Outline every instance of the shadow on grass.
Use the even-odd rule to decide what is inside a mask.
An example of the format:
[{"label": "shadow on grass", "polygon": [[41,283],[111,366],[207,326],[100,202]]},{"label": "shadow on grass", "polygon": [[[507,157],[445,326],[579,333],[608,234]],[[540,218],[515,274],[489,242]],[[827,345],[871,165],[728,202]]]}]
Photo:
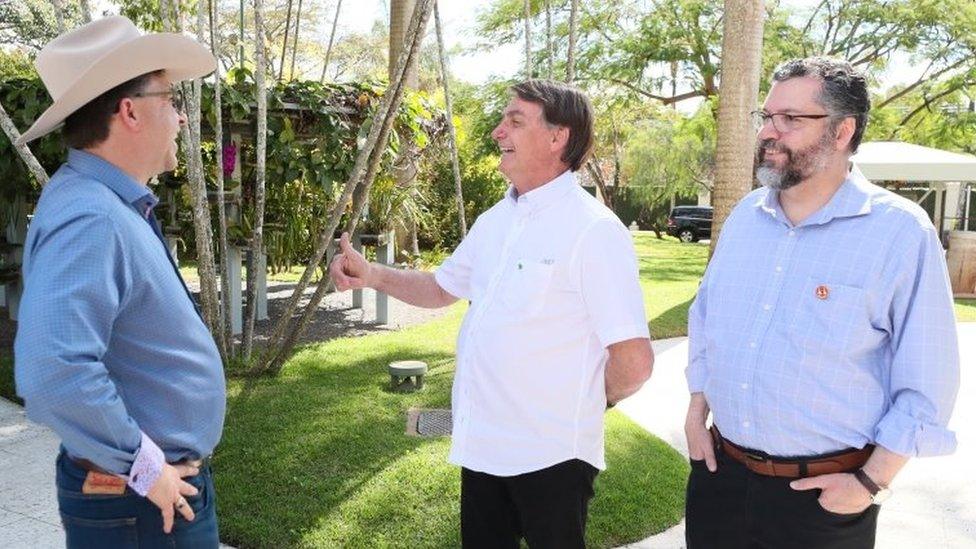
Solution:
[{"label": "shadow on grass", "polygon": [[[223,540],[244,549],[255,547],[415,547],[451,548],[459,546],[459,469],[447,463],[449,438],[417,438],[405,436],[406,410],[411,407],[448,408],[454,369],[454,339],[461,314],[452,314],[442,320],[395,333],[356,338],[346,338],[304,348],[289,361],[279,378],[230,379],[226,431],[214,459]],[[601,475],[588,535],[595,547],[610,547],[619,541],[634,542],[678,522],[682,508],[680,500],[685,474],[679,454],[616,412],[607,416],[607,455],[611,470]],[[430,367],[423,392],[389,393],[387,363],[405,359],[425,360]]]},{"label": "shadow on grass", "polygon": [[688,311],[694,300],[694,295],[692,297],[677,305],[673,306],[649,320],[648,324],[652,337],[656,339],[662,339],[680,336],[687,335],[687,329]]},{"label": "shadow on grass", "polygon": [[[406,546],[419,531],[425,535],[413,545],[455,546],[455,539],[431,540],[429,536],[440,532],[450,537],[455,528],[415,528],[411,526],[428,521],[422,509],[400,509],[398,501],[423,502],[429,507],[448,506],[438,514],[454,516],[456,472],[445,464],[446,440],[405,437],[405,410],[411,406],[448,407],[453,355],[427,347],[402,345],[386,349],[357,349],[355,356],[328,356],[339,347],[329,344],[297,353],[279,379],[262,378],[232,381],[225,434],[214,460],[224,540],[241,547],[381,545],[387,536],[393,536]],[[431,367],[425,391],[406,394],[388,393],[387,363],[406,358],[424,360]],[[416,478],[416,474],[429,476],[426,484]],[[393,496],[397,501],[383,503],[384,498]]]}]

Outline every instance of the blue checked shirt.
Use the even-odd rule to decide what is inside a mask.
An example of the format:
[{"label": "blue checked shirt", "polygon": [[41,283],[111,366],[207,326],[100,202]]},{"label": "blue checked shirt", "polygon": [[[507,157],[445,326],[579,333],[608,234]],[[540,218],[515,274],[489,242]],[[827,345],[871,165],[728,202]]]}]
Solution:
[{"label": "blue checked shirt", "polygon": [[925,212],[915,204],[870,183],[853,171],[826,206],[795,227],[782,212],[776,192],[761,187],[738,204],[723,227],[719,244],[706,272],[689,317],[690,357],[686,373],[690,392],[704,392],[716,425],[730,441],[777,456],[815,455],[873,443],[906,457],[949,454],[956,448],[955,434],[946,429],[959,384],[959,357],[952,299],[942,246]]},{"label": "blue checked shirt", "polygon": [[149,214],[157,201],[150,191],[113,165],[84,151],[70,150],[67,161],[44,188],[26,239],[23,268],[25,285],[15,345],[15,372],[18,393],[24,398],[28,417],[51,427],[60,437],[69,455],[90,460],[109,472],[127,475],[146,437],[163,451],[167,462],[210,455],[220,438],[225,412],[225,386],[221,361],[213,340],[193,305]]}]

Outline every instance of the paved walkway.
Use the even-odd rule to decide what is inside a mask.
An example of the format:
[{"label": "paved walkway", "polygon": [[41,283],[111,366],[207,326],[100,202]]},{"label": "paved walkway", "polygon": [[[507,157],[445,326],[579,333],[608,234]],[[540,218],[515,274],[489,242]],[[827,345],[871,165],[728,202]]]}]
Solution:
[{"label": "paved walkway", "polygon": [[[959,323],[959,333],[962,369],[962,383],[950,427],[957,433],[958,451],[950,456],[912,460],[898,476],[893,485],[894,494],[879,514],[877,549],[925,548],[930,549],[951,549],[976,548],[976,476],[971,471],[976,459],[976,398],[976,382],[967,369],[976,366],[976,323]],[[687,338],[677,338],[654,343],[656,361],[652,379],[641,391],[619,404],[617,408],[649,431],[667,442],[687,456],[683,427],[688,398],[683,372],[687,362]],[[678,549],[684,547],[684,522],[665,532],[629,546],[628,549]]]},{"label": "paved walkway", "polygon": [[[887,502],[880,516],[877,549],[921,548],[942,549],[976,548],[976,475],[969,473],[976,458],[976,400],[966,397],[976,391],[976,381],[964,371],[960,394],[950,426],[958,433],[959,449],[953,456],[912,460],[894,483],[895,496]],[[57,510],[53,477],[53,459],[58,446],[57,438],[49,430],[27,421],[21,407],[0,398],[0,547],[7,549],[41,549],[64,547],[64,541]],[[642,390],[619,405],[618,409],[686,455],[683,427],[688,398],[683,375],[687,353],[687,342],[685,337],[655,342],[656,364],[652,381]],[[682,523],[667,531],[632,545],[627,549],[678,549],[684,547],[684,528]],[[963,369],[976,363],[976,323],[963,323],[959,328]]]}]

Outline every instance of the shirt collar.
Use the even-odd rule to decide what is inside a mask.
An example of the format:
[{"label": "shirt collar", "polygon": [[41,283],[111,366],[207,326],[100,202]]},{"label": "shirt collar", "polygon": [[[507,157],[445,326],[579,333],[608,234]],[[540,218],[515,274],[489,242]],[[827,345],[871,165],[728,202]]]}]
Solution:
[{"label": "shirt collar", "polygon": [[107,186],[125,202],[129,204],[144,217],[148,217],[150,211],[158,204],[159,200],[147,187],[137,182],[115,165],[96,155],[77,149],[69,149],[67,164],[73,169]]},{"label": "shirt collar", "polygon": [[506,193],[506,199],[510,200],[513,206],[520,209],[524,208],[528,211],[537,211],[558,201],[568,191],[578,185],[576,174],[571,171],[567,170],[553,180],[522,195],[518,195],[514,185],[510,185]]},{"label": "shirt collar", "polygon": [[[861,216],[871,212],[871,199],[870,184],[860,171],[855,166],[848,174],[844,181],[827,204],[804,221],[801,225],[823,225],[834,219]],[[765,193],[760,193],[754,205],[760,208],[773,217],[786,223],[786,218],[782,210],[778,199],[779,191],[768,188]]]}]

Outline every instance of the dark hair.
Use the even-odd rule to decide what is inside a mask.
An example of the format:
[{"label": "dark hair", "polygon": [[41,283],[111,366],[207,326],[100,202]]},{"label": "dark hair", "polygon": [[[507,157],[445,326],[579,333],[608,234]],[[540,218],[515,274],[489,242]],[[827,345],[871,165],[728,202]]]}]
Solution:
[{"label": "dark hair", "polygon": [[112,115],[118,112],[119,102],[123,99],[139,92],[143,91],[153,77],[162,75],[164,71],[159,70],[135,77],[105,92],[68,116],[65,120],[62,135],[67,146],[76,149],[82,149],[94,146],[106,140],[109,135],[109,125]]},{"label": "dark hair", "polygon": [[796,59],[785,62],[776,69],[773,76],[773,82],[779,82],[798,77],[813,77],[820,81],[822,86],[819,101],[831,115],[845,115],[838,120],[831,121],[831,129],[835,130],[843,118],[850,116],[855,119],[855,129],[849,144],[850,153],[856,152],[861,141],[868,121],[868,113],[871,107],[865,76],[846,61],[824,57],[811,57],[803,59]]},{"label": "dark hair", "polygon": [[593,116],[590,101],[581,91],[568,85],[553,81],[532,79],[512,86],[511,90],[522,100],[541,105],[543,112],[543,119],[547,124],[568,128],[570,133],[566,146],[561,158],[574,172],[580,169],[591,150],[593,142]]}]

